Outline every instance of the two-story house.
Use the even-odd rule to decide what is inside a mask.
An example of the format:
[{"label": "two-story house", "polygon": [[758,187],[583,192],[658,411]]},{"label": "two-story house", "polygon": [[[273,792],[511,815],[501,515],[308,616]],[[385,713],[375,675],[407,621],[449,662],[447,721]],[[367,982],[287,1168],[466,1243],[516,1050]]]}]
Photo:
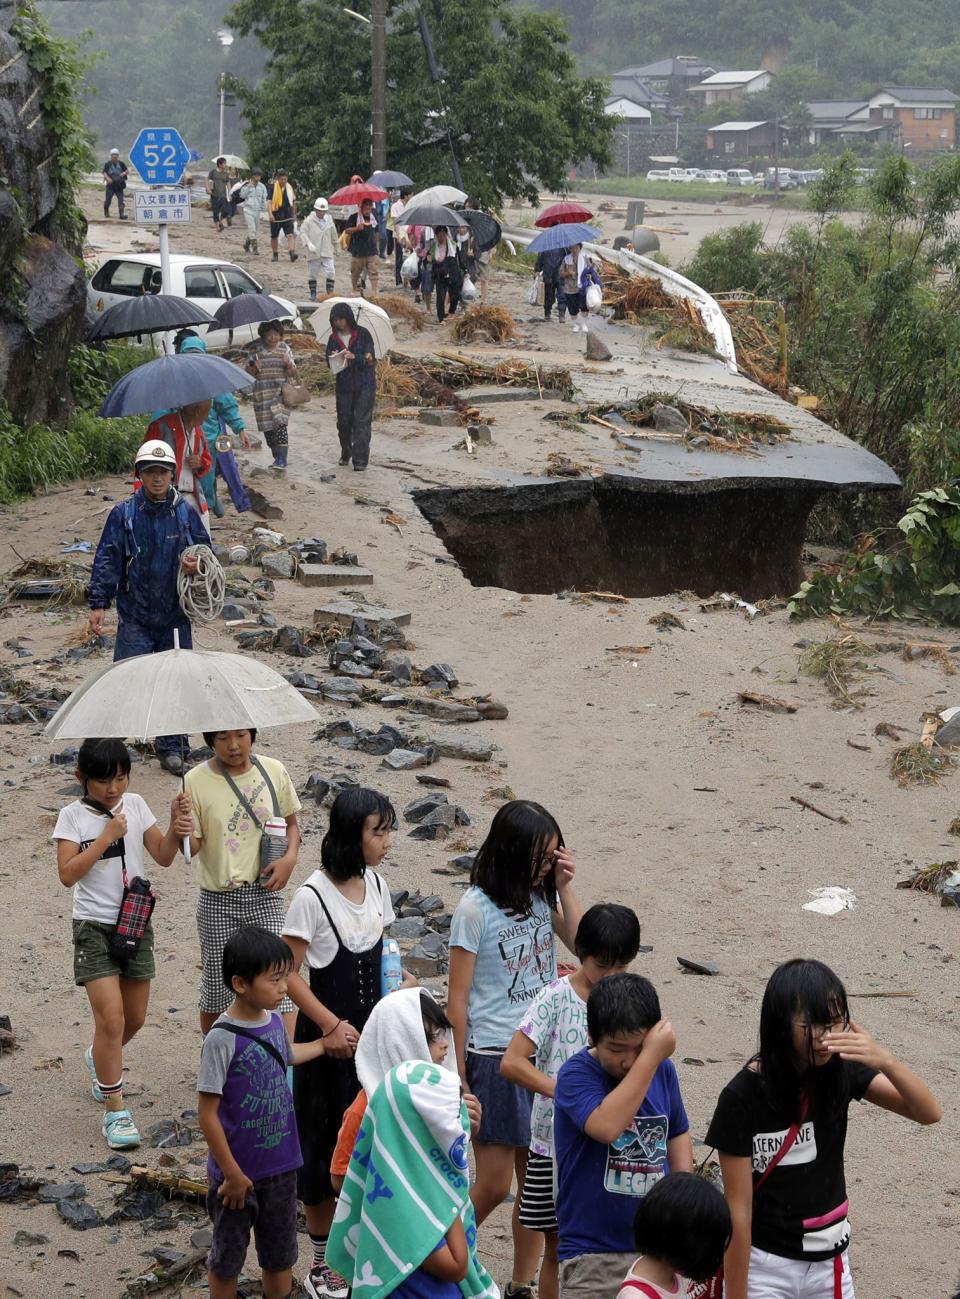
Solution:
[{"label": "two-story house", "polygon": [[941,87],[921,87],[887,86],[878,89],[867,101],[868,119],[871,124],[887,127],[893,141],[913,154],[942,152],[954,149],[956,144],[956,107],[960,97],[949,90]]}]

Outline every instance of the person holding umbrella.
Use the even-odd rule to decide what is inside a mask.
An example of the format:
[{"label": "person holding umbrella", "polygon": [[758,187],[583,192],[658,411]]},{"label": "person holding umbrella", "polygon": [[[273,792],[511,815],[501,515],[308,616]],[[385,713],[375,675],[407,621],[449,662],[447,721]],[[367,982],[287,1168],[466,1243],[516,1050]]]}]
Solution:
[{"label": "person holding umbrella", "polygon": [[279,320],[262,322],[258,328],[260,342],[255,345],[248,369],[256,378],[252,394],[257,425],[274,457],[271,468],[283,469],[287,467],[288,445],[288,412],[282,401],[283,383],[296,376],[296,366],[291,349],[283,341],[283,327]]},{"label": "person holding umbrella", "polygon": [[542,276],[544,288],[544,320],[550,320],[553,307],[556,303],[558,320],[561,324],[565,322],[567,306],[567,282],[561,276],[561,270],[568,250],[561,248],[540,251],[535,262],[535,272]]},{"label": "person holding umbrella", "polygon": [[442,225],[436,227],[426,258],[431,267],[433,283],[436,295],[436,310],[438,322],[443,323],[449,305],[449,316],[455,314],[460,298],[460,293],[463,282],[463,272],[460,263],[460,252],[447,227]]},{"label": "person holding umbrella", "polygon": [[377,219],[373,211],[373,201],[368,198],[361,201],[358,212],[352,222],[348,223],[345,232],[348,236],[351,259],[351,283],[354,294],[361,295],[360,281],[365,271],[370,292],[375,296],[378,291],[379,263],[378,241],[379,237],[379,228]]},{"label": "person holding umbrella", "polygon": [[341,301],[330,310],[331,334],[326,346],[326,358],[336,376],[336,400],[337,422],[341,450],[340,465],[347,465],[352,459],[354,471],[364,471],[368,464],[373,413],[376,395],[376,360],[374,343],[369,331],[358,324],[351,307]]},{"label": "person holding umbrella", "polygon": [[[217,492],[217,475],[224,479],[238,514],[250,509],[250,501],[244,488],[234,454],[225,431],[228,427],[237,435],[243,448],[249,450],[250,444],[236,399],[231,391],[212,398],[211,412],[202,425],[206,445],[212,460],[212,469],[201,477],[200,484],[208,506],[216,517],[223,517],[224,509]],[[206,353],[206,343],[192,330],[182,330],[175,338],[176,353],[192,352]]]},{"label": "person holding umbrella", "polygon": [[[477,238],[471,226],[470,231],[468,250],[468,269],[478,289],[482,306],[488,304],[490,287],[490,272],[491,250],[478,251],[476,247]],[[474,196],[468,196],[464,206],[469,211],[482,211],[479,199]]]},{"label": "person holding umbrella", "polygon": [[[141,485],[130,497],[114,506],[108,516],[95,555],[89,591],[90,631],[99,636],[103,632],[106,609],[116,600],[118,622],[113,661],[172,649],[175,631],[183,648],[192,646],[191,624],[179,605],[177,586],[178,572],[196,573],[197,557],[182,555],[188,547],[209,544],[209,538],[198,514],[172,484],[177,465],[175,453],[163,440],[146,441],[136,453],[136,470]],[[180,776],[185,768],[181,753],[189,745],[185,735],[156,736],[155,749],[163,769]]]}]

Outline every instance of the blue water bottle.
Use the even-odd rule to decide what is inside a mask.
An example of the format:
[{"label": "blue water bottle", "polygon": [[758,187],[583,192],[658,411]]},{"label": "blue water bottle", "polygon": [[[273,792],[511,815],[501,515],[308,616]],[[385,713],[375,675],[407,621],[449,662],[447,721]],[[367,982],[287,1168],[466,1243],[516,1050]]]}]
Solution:
[{"label": "blue water bottle", "polygon": [[390,938],[384,938],[382,945],[381,970],[381,998],[399,989],[402,981],[402,971],[399,946],[397,940]]}]

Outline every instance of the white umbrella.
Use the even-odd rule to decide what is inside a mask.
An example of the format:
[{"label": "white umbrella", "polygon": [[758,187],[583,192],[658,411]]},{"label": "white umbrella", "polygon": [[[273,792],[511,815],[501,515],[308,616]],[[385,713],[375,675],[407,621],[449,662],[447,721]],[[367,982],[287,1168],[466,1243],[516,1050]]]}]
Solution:
[{"label": "white umbrella", "polygon": [[378,305],[363,298],[329,297],[318,303],[318,309],[310,316],[310,322],[320,342],[324,344],[331,334],[330,311],[335,305],[342,304],[350,307],[358,324],[367,329],[373,338],[375,354],[379,358],[384,357],[395,345],[393,327],[387,311]]},{"label": "white umbrella", "polygon": [[439,184],[428,188],[413,196],[409,201],[410,210],[419,205],[436,204],[446,205],[465,202],[468,196],[464,191],[452,186]]},{"label": "white umbrella", "polygon": [[80,739],[92,736],[149,739],[156,735],[277,726],[317,720],[316,709],[276,671],[254,658],[230,653],[177,649],[130,658],[107,665],[82,683],[59,708],[44,730],[51,739]]},{"label": "white umbrella", "polygon": [[246,171],[249,169],[246,161],[236,154],[218,155],[224,157],[227,168],[233,168],[238,171]]}]

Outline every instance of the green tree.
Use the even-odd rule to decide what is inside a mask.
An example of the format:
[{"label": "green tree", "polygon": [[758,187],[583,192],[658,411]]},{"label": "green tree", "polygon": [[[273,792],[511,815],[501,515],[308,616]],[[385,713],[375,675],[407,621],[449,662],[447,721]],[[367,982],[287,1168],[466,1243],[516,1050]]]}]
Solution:
[{"label": "green tree", "polygon": [[[511,10],[505,0],[446,0],[441,9],[427,7],[437,63],[445,71],[442,83],[431,82],[411,0],[388,2],[387,69],[387,165],[406,171],[421,185],[450,180],[450,143],[458,156],[466,188],[491,205],[506,197],[536,198],[539,186],[562,188],[567,166],[591,156],[601,168],[609,163],[614,122],[602,110],[607,87],[602,80],[578,78],[563,24],[556,16]],[[236,86],[245,108],[249,151],[267,168],[282,161],[308,192],[328,192],[357,172],[370,172],[369,29],[345,16],[338,0],[238,0],[226,20],[243,35],[257,35],[268,55],[261,82]]]}]

